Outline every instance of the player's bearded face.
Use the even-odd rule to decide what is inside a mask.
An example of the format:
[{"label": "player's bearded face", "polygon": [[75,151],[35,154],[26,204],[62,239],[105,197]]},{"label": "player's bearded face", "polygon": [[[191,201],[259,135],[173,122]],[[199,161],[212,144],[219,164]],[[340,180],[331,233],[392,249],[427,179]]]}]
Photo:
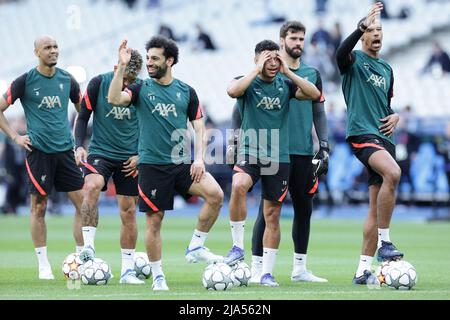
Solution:
[{"label": "player's bearded face", "polygon": [[288,55],[293,58],[296,59],[300,58],[302,56],[304,48],[304,40],[305,36],[303,32],[298,32],[296,33],[289,33],[283,41],[285,50]]},{"label": "player's bearded face", "polygon": [[167,72],[168,68],[167,60],[164,55],[164,49],[162,48],[151,48],[148,50],[147,57],[147,67],[148,73],[150,77],[155,79],[159,79],[165,76]]},{"label": "player's bearded face", "polygon": [[159,79],[165,76],[167,72],[168,66],[165,59],[164,58],[164,62],[161,60],[158,62],[148,60],[147,67],[148,73],[151,78]]}]

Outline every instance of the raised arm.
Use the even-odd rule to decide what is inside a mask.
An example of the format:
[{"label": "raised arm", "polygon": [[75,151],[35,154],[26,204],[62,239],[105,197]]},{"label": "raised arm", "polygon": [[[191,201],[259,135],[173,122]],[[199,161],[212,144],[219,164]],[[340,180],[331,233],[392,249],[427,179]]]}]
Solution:
[{"label": "raised arm", "polygon": [[131,97],[127,91],[122,91],[123,85],[123,80],[127,64],[131,61],[131,53],[132,49],[127,47],[127,40],[123,40],[119,48],[119,63],[116,71],[109,87],[108,96],[108,103],[115,105],[126,106],[130,105],[131,101]]},{"label": "raised arm", "polygon": [[280,72],[284,74],[297,88],[295,92],[295,98],[302,100],[317,100],[321,98],[321,93],[315,85],[295,74],[292,70],[290,70],[288,65],[286,61],[282,57],[278,52],[277,56],[281,63]]},{"label": "raised arm", "polygon": [[232,98],[237,98],[243,96],[245,92],[252,82],[258,75],[258,74],[262,72],[265,63],[270,57],[270,51],[264,51],[258,56],[255,69],[245,76],[241,78],[233,80],[227,90],[228,95]]},{"label": "raised arm", "polygon": [[368,14],[365,19],[361,21],[357,28],[349,37],[344,40],[338,48],[336,52],[336,58],[339,69],[341,74],[345,74],[354,62],[354,55],[352,52],[354,48],[358,42],[369,26],[373,23],[377,16],[383,9],[383,4],[378,2],[372,6]]}]

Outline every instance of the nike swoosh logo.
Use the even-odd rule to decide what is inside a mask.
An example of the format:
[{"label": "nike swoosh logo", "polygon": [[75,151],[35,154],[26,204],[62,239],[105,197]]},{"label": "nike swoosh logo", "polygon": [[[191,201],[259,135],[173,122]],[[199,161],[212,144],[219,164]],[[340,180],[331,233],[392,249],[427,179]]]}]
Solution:
[{"label": "nike swoosh logo", "polygon": [[129,253],[125,253],[125,255],[131,256],[133,254]]},{"label": "nike swoosh logo", "polygon": [[195,235],[196,237],[201,238],[201,236],[199,235]]},{"label": "nike swoosh logo", "polygon": [[296,260],[300,261],[304,261],[303,260],[302,258],[296,258]]}]

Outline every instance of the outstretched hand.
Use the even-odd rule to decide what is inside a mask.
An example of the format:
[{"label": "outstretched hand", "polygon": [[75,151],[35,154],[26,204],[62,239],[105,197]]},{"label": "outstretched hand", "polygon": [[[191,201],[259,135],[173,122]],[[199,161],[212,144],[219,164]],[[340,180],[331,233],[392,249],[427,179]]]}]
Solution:
[{"label": "outstretched hand", "polygon": [[363,23],[362,23],[364,28],[366,29],[367,28],[373,23],[374,23],[378,15],[380,14],[384,7],[383,3],[379,2],[377,2],[372,6]]},{"label": "outstretched hand", "polygon": [[131,48],[127,48],[127,40],[122,40],[122,41],[119,48],[119,62],[120,64],[125,66],[130,62],[131,58],[131,53],[132,49]]}]

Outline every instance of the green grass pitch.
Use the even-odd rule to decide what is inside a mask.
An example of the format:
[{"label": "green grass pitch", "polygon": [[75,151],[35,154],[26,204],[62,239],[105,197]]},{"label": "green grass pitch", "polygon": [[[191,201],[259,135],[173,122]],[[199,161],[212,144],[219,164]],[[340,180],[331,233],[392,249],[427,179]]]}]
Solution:
[{"label": "green grass pitch", "polygon": [[[184,251],[191,237],[196,218],[177,217],[175,213],[168,213],[163,224],[163,265],[170,291],[154,293],[151,289],[151,280],[142,286],[119,285],[120,263],[119,218],[112,216],[101,217],[96,239],[97,256],[109,262],[115,276],[108,285],[98,287],[81,285],[80,289],[69,288],[61,273],[61,264],[66,255],[75,251],[71,228],[72,219],[68,217],[51,217],[47,218],[49,257],[56,281],[37,280],[37,262],[28,228],[29,217],[0,217],[0,300],[15,299],[163,299],[209,300],[214,299],[252,300],[267,299],[297,300],[356,299],[403,299],[450,299],[450,224],[395,221],[392,226],[391,236],[400,249],[405,252],[405,259],[414,265],[418,273],[418,284],[412,291],[398,291],[388,288],[374,289],[352,285],[351,280],[356,269],[360,253],[362,221],[329,219],[313,220],[308,259],[308,266],[316,274],[330,281],[322,284],[292,283],[290,279],[292,260],[291,219],[282,219],[282,240],[274,273],[280,284],[280,288],[268,288],[255,285],[237,288],[224,292],[205,291],[201,283],[201,277],[205,264],[188,264],[184,258]],[[226,254],[231,245],[231,235],[226,217],[223,213],[208,237],[207,246],[215,253]],[[251,231],[253,221],[249,220],[246,226],[246,262],[250,265]],[[139,234],[137,251],[144,251],[144,216],[139,216]]]}]

